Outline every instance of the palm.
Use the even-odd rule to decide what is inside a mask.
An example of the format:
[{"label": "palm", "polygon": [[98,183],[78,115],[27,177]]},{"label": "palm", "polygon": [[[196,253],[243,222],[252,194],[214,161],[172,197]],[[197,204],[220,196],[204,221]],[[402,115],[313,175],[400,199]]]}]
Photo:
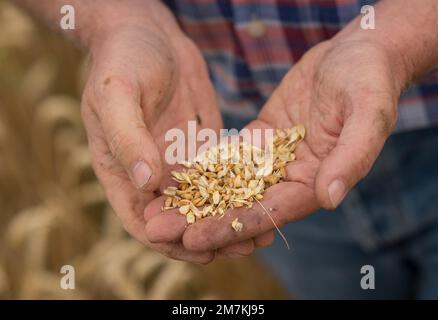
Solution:
[{"label": "palm", "polygon": [[163,179],[161,184],[161,188],[167,187],[170,182],[170,171],[175,169],[174,165],[169,165],[164,158],[165,151],[170,142],[165,142],[165,135],[168,130],[176,128],[180,129],[184,132],[186,137],[188,137],[188,121],[195,121],[197,131],[205,128],[209,128],[214,130],[218,133],[222,125],[222,121],[213,88],[208,76],[206,65],[198,49],[189,41],[186,40],[178,46],[177,58],[178,70],[176,73],[174,88],[170,88],[171,93],[171,97],[166,103],[161,105],[158,113],[157,110],[144,118],[154,138],[160,149],[163,162]]},{"label": "palm", "polygon": [[[107,133],[114,127],[103,123],[110,117],[116,121],[124,120],[132,130],[145,127],[152,137],[153,143],[158,147],[156,152],[150,145],[143,145],[147,156],[161,159],[160,168],[154,168],[153,185],[163,186],[162,177],[168,177],[171,166],[166,163],[164,153],[166,147],[164,136],[169,129],[179,128],[187,132],[187,121],[200,119],[202,123],[198,129],[204,126],[218,130],[222,125],[212,86],[209,80],[206,67],[199,52],[187,38],[175,39],[177,44],[170,45],[168,41],[161,39],[154,33],[148,35],[148,30],[130,27],[117,32],[110,41],[106,41],[93,55],[93,62],[83,100],[83,116],[87,129],[94,168],[105,190],[109,200],[128,232],[142,242],[149,243],[145,235],[145,226],[144,209],[157,195],[156,190],[138,190],[133,184],[125,168],[118,160],[118,156],[132,152],[130,142],[117,132]],[[159,251],[169,250],[175,258],[184,253],[180,246],[162,245],[154,245]],[[144,121],[132,120],[126,116],[128,108],[134,108],[136,114],[140,114]],[[159,232],[167,233],[165,228]],[[95,111],[97,103],[99,110]],[[136,103],[126,103],[132,101]]]},{"label": "palm", "polygon": [[[387,92],[393,92],[390,77],[384,77],[386,62],[378,49],[371,45],[367,48],[363,45],[358,48],[353,44],[340,45],[334,48],[328,43],[322,43],[308,52],[298,64],[287,74],[260,113],[258,119],[249,124],[248,128],[288,128],[301,123],[306,127],[306,137],[296,150],[297,160],[288,164],[286,180],[266,190],[262,203],[264,207],[268,208],[273,219],[279,226],[302,218],[322,207],[333,207],[326,199],[320,195],[325,193],[327,182],[337,171],[330,168],[329,173],[324,172],[324,177],[320,176],[324,166],[333,166],[333,161],[338,162],[338,167],[361,166],[359,175],[365,174],[372,159],[381,149],[384,140],[376,138],[389,133],[393,120],[386,116],[395,103],[395,99]],[[242,209],[230,210],[223,219],[204,219],[189,227],[184,237],[184,245],[190,249],[202,250],[213,247],[220,247],[248,237],[253,237],[273,227],[271,219],[259,205],[248,210]],[[359,136],[355,150],[357,154],[351,154],[349,146],[345,145],[345,157],[339,164],[338,153],[342,153],[345,141],[354,129],[348,119],[362,117],[363,126],[357,126]],[[228,225],[237,215],[246,228],[239,236]],[[198,239],[209,235],[203,242]],[[337,150],[334,159],[333,152],[335,146]],[[371,150],[366,149],[371,142]],[[361,146],[362,141],[367,141]]]},{"label": "palm", "polygon": [[[175,86],[172,90],[171,98],[166,104],[161,106],[160,112],[146,116],[146,121],[156,142],[159,147],[163,162],[163,176],[160,185],[161,192],[170,185],[176,184],[171,178],[170,171],[182,169],[180,165],[169,164],[164,157],[166,149],[173,141],[165,141],[165,133],[171,129],[179,129],[184,132],[187,144],[191,138],[188,133],[188,121],[196,121],[196,131],[206,128],[214,129],[218,135],[222,125],[222,119],[218,108],[214,90],[209,79],[205,63],[198,49],[190,42],[185,42],[179,49],[177,59],[180,67],[176,75]],[[176,242],[180,241],[186,225],[185,217],[176,212],[166,214],[165,219],[154,219],[155,223],[149,224],[148,240],[159,238],[161,242]],[[155,198],[145,209],[144,216],[147,222],[158,216],[164,203],[164,196]]]}]

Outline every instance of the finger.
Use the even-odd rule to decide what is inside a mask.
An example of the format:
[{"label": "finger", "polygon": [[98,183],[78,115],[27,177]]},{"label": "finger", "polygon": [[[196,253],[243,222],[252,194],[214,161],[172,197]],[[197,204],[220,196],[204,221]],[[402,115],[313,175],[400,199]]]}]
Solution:
[{"label": "finger", "polygon": [[[161,212],[161,208],[164,202],[163,197],[159,197],[149,203],[145,210],[146,227],[145,230],[148,241],[152,243],[178,243],[182,241],[183,234],[188,225],[185,216],[179,213],[177,209]],[[255,247],[253,240],[249,239],[239,243],[223,248],[219,252],[220,254],[228,256],[248,256],[254,251]],[[273,232],[271,231],[256,238],[259,246],[267,246],[273,241]]]},{"label": "finger", "polygon": [[[306,185],[313,185],[313,180],[311,180],[312,174],[309,174],[309,166],[312,172],[316,172],[316,168],[319,166],[319,162],[316,158],[312,159],[310,150],[305,143],[300,143],[297,147],[296,152],[298,159],[295,161],[288,164],[286,168],[287,174],[287,181],[291,181],[300,182]],[[275,238],[275,230],[271,230],[253,238],[255,247],[259,247],[262,248],[271,246]],[[259,129],[263,129],[261,130],[272,128],[270,125],[259,119],[248,124],[246,128],[250,130]],[[273,115],[268,115],[269,110],[265,112],[264,116],[268,116],[272,119]],[[283,123],[281,127],[287,127],[291,124]],[[276,121],[281,124],[282,119],[277,119]],[[264,141],[262,141],[262,148],[264,145]],[[276,118],[277,114],[275,114]]]},{"label": "finger", "polygon": [[[145,218],[147,223],[146,228],[146,238],[152,243],[165,243],[170,242],[172,243],[181,242],[183,234],[188,225],[185,216],[179,213],[177,209],[161,212],[161,208],[164,200],[160,197],[155,199],[148,204],[145,210]],[[268,232],[253,239],[257,242],[258,246],[269,246],[273,239],[273,231],[268,231]],[[234,245],[232,251],[242,249],[240,254],[245,255],[247,250],[247,244],[243,244],[241,248],[239,243]]]},{"label": "finger", "polygon": [[314,155],[305,141],[302,141],[297,147],[295,152],[297,159],[287,164],[286,169],[286,180],[289,181],[300,182],[310,187],[314,187],[316,173],[318,172],[320,165],[321,161]]},{"label": "finger", "polygon": [[145,230],[147,239],[152,243],[173,242],[182,242],[182,236],[188,224],[185,216],[179,213],[178,209],[174,209],[166,211],[162,211],[161,209],[164,205],[164,201],[165,197],[160,197],[149,203],[144,212],[145,218],[147,221],[147,225]]},{"label": "finger", "polygon": [[[164,196],[158,198],[150,203],[146,208],[144,214],[145,218],[148,222],[146,229],[146,235],[149,241],[153,243],[174,242],[182,242],[182,236],[188,224],[186,221],[186,217],[178,212],[178,209],[162,211],[162,209],[168,196]],[[165,174],[161,182],[159,190],[162,194],[167,187],[172,186],[178,187],[179,183],[172,179],[171,171],[181,171],[186,168],[179,164],[170,165],[164,164],[163,166]],[[197,147],[199,147],[199,141]]]},{"label": "finger", "polygon": [[271,231],[266,232],[263,234],[258,236],[253,239],[255,247],[261,247],[259,248],[267,247],[271,246],[275,238],[275,234],[273,230],[269,230]]},{"label": "finger", "polygon": [[149,244],[145,236],[144,230],[146,222],[143,215],[144,207],[156,196],[151,192],[142,192],[136,189],[131,183],[123,169],[115,158],[111,154],[109,150],[104,137],[99,128],[99,121],[89,109],[83,112],[84,122],[88,136],[92,165],[95,172],[101,184],[114,211],[121,221],[125,229],[135,238],[142,243]]},{"label": "finger", "polygon": [[152,218],[148,223],[145,231],[147,239],[152,243],[169,242],[182,242],[182,236],[187,226],[186,217],[178,212],[177,210],[173,210],[173,212],[164,212]]},{"label": "finger", "polygon": [[248,239],[238,243],[227,246],[218,250],[217,249],[217,254],[228,257],[233,258],[239,257],[243,257],[251,255],[255,249],[254,241],[252,239]]},{"label": "finger", "polygon": [[[181,242],[182,240],[182,236],[188,224],[185,216],[179,213],[178,209],[168,210],[163,210],[167,196],[161,196],[152,201],[145,207],[144,214],[145,220],[147,221],[146,234],[147,239],[152,243]],[[164,175],[159,189],[162,194],[165,188],[172,186],[178,187],[178,183],[171,178],[170,171],[173,170],[180,171],[182,167],[181,165],[175,165],[166,167],[165,173],[169,172],[169,174]]]},{"label": "finger", "polygon": [[152,136],[145,125],[144,116],[140,103],[141,99],[140,94],[141,90],[135,84],[124,78],[108,77],[104,81],[97,85],[98,89],[95,101],[97,101],[92,107],[98,118],[101,124],[106,141],[112,154],[126,171],[131,180],[136,188],[148,191],[158,189],[162,174],[160,154]]},{"label": "finger", "polygon": [[[360,112],[353,113],[346,121],[336,145],[330,152],[327,157],[323,159],[319,170],[316,176],[315,187],[317,199],[324,208],[329,209],[333,209],[337,207],[350,189],[369,172],[374,162],[380,153],[387,138],[394,127],[396,118],[395,113],[395,103],[390,97],[384,96],[376,96],[373,99],[362,101],[363,106],[359,106]],[[378,108],[371,108],[376,105]],[[362,111],[369,109],[367,112]]]},{"label": "finger", "polygon": [[[252,208],[244,208],[229,210],[220,218],[214,217],[209,217],[199,220],[195,224],[188,226],[183,236],[183,244],[188,250],[195,251],[201,251],[212,250],[224,247],[228,245],[252,238],[275,228],[273,221],[279,227],[289,222],[300,219],[317,209],[313,189],[301,183],[291,182],[283,182],[269,188],[265,191],[263,200],[261,203],[268,213],[256,202]],[[232,228],[231,223],[236,217],[243,225],[243,229],[238,233]]]},{"label": "finger", "polygon": [[[243,137],[246,138],[248,143],[253,145],[259,148],[265,148],[265,144],[268,140],[266,138],[270,136],[266,133],[269,129],[272,134],[276,134],[275,133],[272,127],[266,123],[257,119],[249,123],[241,132],[245,132],[247,129],[249,133],[249,135]],[[258,134],[255,133],[258,132]]]},{"label": "finger", "polygon": [[179,164],[170,165],[166,163],[163,163],[163,176],[160,185],[159,190],[160,194],[164,194],[164,190],[169,187],[171,186],[176,187],[178,187],[179,183],[174,180],[171,174],[172,171],[182,171],[183,166]]},{"label": "finger", "polygon": [[159,252],[172,259],[177,260],[195,263],[206,264],[212,262],[215,258],[215,251],[197,252],[189,251],[185,249],[181,243],[177,244],[162,243],[164,244],[158,243],[160,244],[151,244],[150,247],[155,250]]},{"label": "finger", "polygon": [[[117,171],[123,169],[118,167],[116,161],[109,153],[109,151],[103,139],[96,138],[93,134],[97,126],[93,125],[90,130],[90,147],[93,166],[114,211],[120,219],[126,231],[136,239],[151,248],[173,259],[205,264],[211,262],[215,257],[214,251],[202,252],[192,252],[185,249],[181,243],[164,243],[153,244],[149,242],[146,236],[146,221],[143,213],[148,202],[158,206],[159,201],[151,201],[155,196],[152,192],[147,193],[141,192],[134,187],[131,182]],[[90,129],[90,122],[86,120],[87,124],[86,127]]]},{"label": "finger", "polygon": [[[143,193],[133,189],[127,181],[115,183],[119,178],[115,177],[107,191],[108,197],[113,208],[116,213],[121,220],[126,231],[136,239],[151,248],[172,259],[196,263],[207,264],[214,260],[215,255],[214,251],[195,252],[185,249],[181,243],[151,243],[146,236],[146,231],[147,225],[142,215],[143,209],[150,200],[150,197],[146,197]],[[112,185],[120,186],[121,188],[116,190],[112,190]],[[123,188],[123,183],[127,184]],[[133,190],[128,190],[130,186]],[[108,178],[104,177],[104,181]],[[139,201],[140,198],[144,201]]]}]

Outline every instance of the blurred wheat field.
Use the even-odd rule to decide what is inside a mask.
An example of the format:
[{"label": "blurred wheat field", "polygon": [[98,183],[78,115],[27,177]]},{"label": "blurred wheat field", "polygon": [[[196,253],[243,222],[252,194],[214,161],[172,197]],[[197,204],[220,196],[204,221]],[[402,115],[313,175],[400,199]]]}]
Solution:
[{"label": "blurred wheat field", "polygon": [[[79,109],[79,99],[86,72],[86,59],[80,51],[30,18],[9,2],[0,0],[0,299],[199,299],[214,298],[243,299],[269,299],[286,297],[272,276],[255,258],[218,261],[206,267],[170,260],[146,248],[128,236],[112,212],[92,171]],[[76,290],[62,290],[60,286],[60,268],[64,265],[74,265],[76,273]]]}]

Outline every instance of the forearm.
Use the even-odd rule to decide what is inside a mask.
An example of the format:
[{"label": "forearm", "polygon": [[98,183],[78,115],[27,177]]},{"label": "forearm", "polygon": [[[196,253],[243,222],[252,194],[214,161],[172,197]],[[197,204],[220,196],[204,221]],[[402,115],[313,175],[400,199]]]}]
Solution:
[{"label": "forearm", "polygon": [[402,88],[411,81],[438,66],[438,0],[423,0],[419,1],[405,0],[382,0],[375,7],[375,30],[363,30],[360,23],[361,15],[356,19],[335,37],[336,39],[351,38],[358,40],[370,40],[375,41],[385,47],[394,59],[395,67],[399,69],[398,73]]},{"label": "forearm", "polygon": [[[64,33],[80,42],[84,47],[90,47],[93,42],[102,40],[102,38],[116,28],[120,28],[125,24],[137,24],[163,31],[170,35],[177,35],[181,33],[177,24],[171,12],[158,0],[78,0],[16,0],[14,1],[38,18],[47,22],[49,26]],[[74,7],[75,11],[75,30],[62,30],[60,23],[62,16],[60,10],[63,5],[70,5]]]}]

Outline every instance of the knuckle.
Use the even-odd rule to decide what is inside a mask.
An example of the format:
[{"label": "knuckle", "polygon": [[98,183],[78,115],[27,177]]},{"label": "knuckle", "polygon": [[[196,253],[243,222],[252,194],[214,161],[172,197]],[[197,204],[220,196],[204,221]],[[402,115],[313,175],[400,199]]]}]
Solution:
[{"label": "knuckle", "polygon": [[121,160],[124,156],[126,154],[133,150],[135,146],[135,142],[132,138],[125,134],[120,131],[115,131],[109,138],[108,145],[111,152],[115,158]]}]

